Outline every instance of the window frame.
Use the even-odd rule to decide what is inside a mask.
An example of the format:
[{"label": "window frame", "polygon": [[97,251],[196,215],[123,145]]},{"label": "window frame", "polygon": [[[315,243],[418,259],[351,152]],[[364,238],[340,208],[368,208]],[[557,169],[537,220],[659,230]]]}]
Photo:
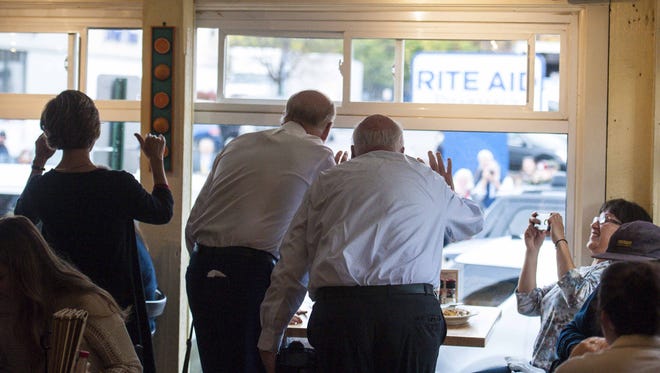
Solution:
[{"label": "window frame", "polygon": [[[406,129],[553,133],[566,134],[568,138],[568,156],[567,205],[565,221],[568,235],[576,243],[572,253],[577,263],[588,263],[590,258],[579,249],[588,235],[589,211],[596,210],[605,198],[605,167],[607,95],[607,66],[609,9],[607,4],[573,5],[553,2],[535,3],[493,1],[481,2],[476,6],[470,2],[417,5],[379,4],[377,11],[368,5],[335,4],[291,5],[260,5],[256,11],[254,4],[227,4],[201,0],[196,3],[195,27],[222,28],[226,31],[240,30],[272,34],[284,30],[292,33],[298,25],[298,37],[308,30],[344,32],[346,22],[356,26],[351,31],[353,36],[362,35],[392,37],[393,25],[435,22],[487,22],[495,24],[507,23],[520,30],[532,24],[536,27],[532,35],[557,33],[557,24],[562,24],[566,31],[561,35],[560,68],[560,108],[558,112],[522,112],[508,108],[471,105],[466,109],[464,105],[438,105],[434,108],[386,103],[351,103],[337,102],[337,116],[334,127],[351,128],[366,115],[376,112],[386,113],[402,123]],[[279,122],[284,100],[251,104],[194,102],[193,107],[193,122],[201,124],[223,123],[230,124],[248,123],[258,125],[272,125]],[[388,25],[377,34],[372,25]],[[350,52],[350,44],[344,45],[344,53]],[[348,97],[346,91],[350,85],[344,84],[344,98]],[[527,55],[534,56],[534,51],[530,50]]]},{"label": "window frame", "polygon": [[[73,60],[78,61],[77,65],[69,64],[69,71],[67,89],[75,89],[85,92],[87,85],[87,45],[88,41],[87,30],[92,29],[142,29],[142,4],[124,4],[120,7],[104,7],[100,4],[94,7],[86,8],[69,8],[65,5],[54,9],[47,8],[39,9],[22,8],[0,7],[0,17],[4,18],[0,28],[0,32],[47,33],[64,33],[69,34],[69,61]],[[39,119],[44,105],[55,95],[51,94],[16,94],[0,93],[0,99],[4,104],[0,113],[0,117],[8,119]],[[141,102],[136,100],[95,100],[102,122],[111,121],[140,122]]]}]

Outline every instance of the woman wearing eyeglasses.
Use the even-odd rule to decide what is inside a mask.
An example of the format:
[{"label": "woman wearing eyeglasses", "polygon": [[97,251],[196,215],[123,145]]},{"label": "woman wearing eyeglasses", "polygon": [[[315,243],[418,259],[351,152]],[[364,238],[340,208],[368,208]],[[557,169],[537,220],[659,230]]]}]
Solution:
[{"label": "woman wearing eyeglasses", "polygon": [[[536,225],[541,223],[535,211],[529,220],[529,224],[524,235],[526,250],[525,258],[519,279],[517,291],[518,312],[524,315],[541,317],[541,327],[534,344],[531,365],[547,371],[555,358],[555,346],[558,335],[564,325],[570,321],[589,295],[598,285],[602,272],[610,262],[596,259],[590,266],[576,267],[571,258],[570,246],[566,238],[562,215],[553,212],[548,219],[548,230],[539,230]],[[594,218],[590,228],[591,233],[586,246],[591,255],[605,252],[610,238],[621,224],[637,220],[651,221],[651,217],[641,206],[623,199],[614,199],[605,202],[600,208],[598,216]],[[551,238],[556,250],[557,272],[558,282],[541,288],[537,287],[536,280],[539,251],[546,237]]]}]

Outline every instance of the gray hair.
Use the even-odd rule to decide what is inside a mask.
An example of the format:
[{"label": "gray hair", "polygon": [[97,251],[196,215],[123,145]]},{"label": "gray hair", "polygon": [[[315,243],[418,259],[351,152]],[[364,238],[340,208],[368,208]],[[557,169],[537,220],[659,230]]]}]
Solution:
[{"label": "gray hair", "polygon": [[328,123],[334,121],[336,113],[334,103],[325,95],[319,91],[311,90],[305,90],[294,94],[290,97],[286,104],[285,110],[282,117],[282,123],[289,121],[294,121],[304,126],[308,126],[322,128]]},{"label": "gray hair", "polygon": [[403,127],[399,123],[384,115],[375,114],[367,117],[359,123],[353,133],[353,143],[359,155],[372,150],[384,150],[399,151],[403,146]]}]

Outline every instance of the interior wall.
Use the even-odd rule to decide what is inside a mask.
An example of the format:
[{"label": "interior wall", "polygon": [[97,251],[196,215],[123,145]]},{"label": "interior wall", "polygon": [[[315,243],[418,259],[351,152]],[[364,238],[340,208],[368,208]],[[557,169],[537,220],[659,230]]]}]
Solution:
[{"label": "interior wall", "polygon": [[606,198],[625,198],[638,203],[657,217],[658,212],[653,210],[653,201],[654,159],[658,149],[654,147],[655,77],[655,50],[656,10],[657,0],[621,1],[616,0],[611,2],[610,23],[610,54],[609,69],[607,159]]},{"label": "interior wall", "polygon": [[[174,197],[174,215],[169,224],[162,226],[142,224],[141,227],[149,244],[159,282],[159,286],[168,298],[166,312],[159,317],[154,342],[157,372],[180,372],[185,351],[185,340],[188,334],[189,326],[187,299],[185,291],[185,272],[188,262],[188,255],[183,245],[183,232],[190,208],[190,177],[192,146],[192,107],[192,72],[193,0],[146,0],[143,6],[143,64],[142,97],[148,98],[141,101],[141,117],[142,133],[151,131],[151,81],[153,74],[151,70],[152,52],[152,27],[168,26],[174,27],[172,48],[174,57],[172,65],[172,79],[173,83],[171,103],[173,115],[170,128],[172,140],[167,144],[171,155],[171,170],[167,171],[168,182]],[[152,189],[150,171],[146,158],[142,157],[141,170],[142,182],[148,190]]]}]

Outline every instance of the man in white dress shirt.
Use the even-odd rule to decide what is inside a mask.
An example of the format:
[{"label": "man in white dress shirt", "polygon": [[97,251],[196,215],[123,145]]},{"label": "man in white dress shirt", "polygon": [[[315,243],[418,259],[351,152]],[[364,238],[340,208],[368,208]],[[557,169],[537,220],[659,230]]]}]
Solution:
[{"label": "man in white dress shirt", "polygon": [[289,224],[307,189],[320,172],[334,166],[336,162],[331,149],[323,145],[330,131],[335,115],[334,103],[327,97],[318,91],[303,91],[291,96],[287,103],[281,126],[276,129],[242,135],[230,142],[216,158],[211,171],[190,213],[186,228],[186,245],[192,256],[186,274],[187,291],[193,319],[202,367],[205,372],[263,372],[264,368],[256,346],[260,331],[259,306],[270,281],[270,275],[279,255],[278,248]]},{"label": "man in white dress shirt", "polygon": [[258,344],[267,371],[274,372],[276,354],[288,322],[303,300],[307,290],[315,302],[307,330],[309,341],[316,349],[319,367],[325,372],[381,372],[385,371],[434,372],[439,348],[447,332],[439,303],[432,290],[439,284],[444,236],[456,241],[479,233],[483,225],[483,215],[478,205],[455,194],[452,189],[451,164],[449,160],[446,172],[440,153],[429,153],[430,168],[413,158],[404,155],[403,132],[399,124],[384,115],[373,115],[364,119],[356,128],[353,135],[352,159],[322,173],[306,193],[280,248],[281,259],[271,275],[271,283],[261,307],[262,332]]}]

